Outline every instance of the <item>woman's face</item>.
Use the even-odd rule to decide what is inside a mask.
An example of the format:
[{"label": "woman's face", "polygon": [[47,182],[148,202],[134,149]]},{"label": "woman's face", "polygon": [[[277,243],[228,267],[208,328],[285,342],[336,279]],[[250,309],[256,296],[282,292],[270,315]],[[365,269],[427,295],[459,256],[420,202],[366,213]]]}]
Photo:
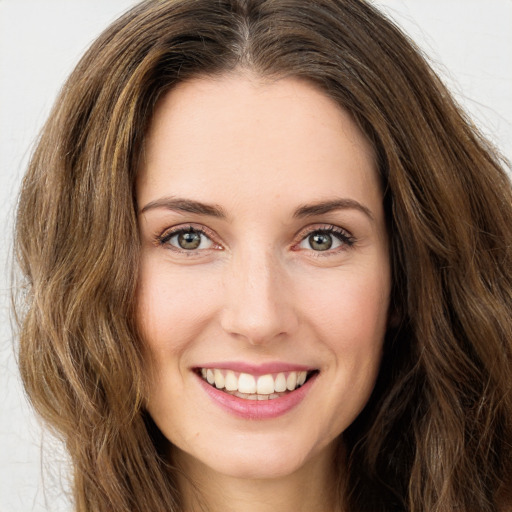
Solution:
[{"label": "woman's face", "polygon": [[267,83],[235,74],[221,77],[197,79],[179,85],[160,100],[148,133],[137,185],[137,197],[142,245],[137,318],[145,343],[150,390],[147,407],[158,427],[192,468],[234,476],[258,478],[285,476],[330,458],[337,437],[353,422],[368,400],[377,376],[388,318],[390,267],[382,197],[371,147],[349,115],[309,83],[289,78]]}]

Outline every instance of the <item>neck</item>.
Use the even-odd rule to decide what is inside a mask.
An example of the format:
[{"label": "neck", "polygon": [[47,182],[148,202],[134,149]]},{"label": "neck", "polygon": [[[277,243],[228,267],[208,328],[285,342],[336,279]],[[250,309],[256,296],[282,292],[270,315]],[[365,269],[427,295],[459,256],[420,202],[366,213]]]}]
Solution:
[{"label": "neck", "polygon": [[177,449],[175,449],[172,457],[179,468],[178,483],[182,494],[184,512],[253,512],[273,512],[277,509],[281,512],[341,512],[341,506],[337,481],[337,473],[331,450],[326,450],[291,474],[274,478],[240,478],[230,475],[220,474],[211,469]]}]

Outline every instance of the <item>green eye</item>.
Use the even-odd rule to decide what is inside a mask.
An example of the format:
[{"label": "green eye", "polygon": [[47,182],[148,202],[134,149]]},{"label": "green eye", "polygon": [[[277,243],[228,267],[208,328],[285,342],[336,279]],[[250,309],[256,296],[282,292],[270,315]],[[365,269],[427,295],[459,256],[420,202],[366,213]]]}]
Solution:
[{"label": "green eye", "polygon": [[309,236],[307,240],[311,248],[316,251],[324,251],[328,250],[332,247],[333,243],[333,239],[332,235],[326,233],[316,232]]},{"label": "green eye", "polygon": [[332,226],[327,228],[314,230],[306,234],[299,244],[299,248],[319,252],[328,252],[326,251],[336,252],[333,250],[351,247],[354,243],[354,239],[348,232],[341,228],[334,226]]},{"label": "green eye", "polygon": [[178,246],[182,249],[189,250],[193,250],[198,248],[201,243],[201,239],[202,235],[197,232],[182,232],[177,235],[176,239]]},{"label": "green eye", "polygon": [[183,251],[192,251],[212,248],[214,245],[211,239],[201,230],[190,227],[189,228],[176,230],[163,236],[160,240],[161,245],[168,245],[176,249]]}]

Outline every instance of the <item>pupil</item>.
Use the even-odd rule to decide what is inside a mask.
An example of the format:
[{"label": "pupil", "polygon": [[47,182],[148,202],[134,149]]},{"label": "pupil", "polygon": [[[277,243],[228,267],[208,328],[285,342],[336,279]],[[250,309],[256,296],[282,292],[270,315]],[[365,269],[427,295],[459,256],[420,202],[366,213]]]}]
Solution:
[{"label": "pupil", "polygon": [[179,234],[178,239],[179,246],[184,249],[189,249],[189,250],[198,248],[201,242],[201,237],[199,233],[194,232],[190,231],[192,232],[187,232]]},{"label": "pupil", "polygon": [[330,249],[332,245],[332,239],[330,235],[319,233],[314,233],[309,237],[310,245],[314,250],[323,251]]}]

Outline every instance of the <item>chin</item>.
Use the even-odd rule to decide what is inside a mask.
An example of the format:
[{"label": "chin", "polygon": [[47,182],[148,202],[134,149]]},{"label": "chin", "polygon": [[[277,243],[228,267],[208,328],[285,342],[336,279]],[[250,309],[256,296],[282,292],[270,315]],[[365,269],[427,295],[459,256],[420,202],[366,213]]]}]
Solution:
[{"label": "chin", "polygon": [[216,467],[212,466],[216,463],[212,461],[211,467],[219,473],[234,478],[260,480],[284,478],[300,470],[305,461],[292,453],[282,454],[270,454],[266,451],[257,455],[253,453],[237,454],[232,457],[227,457],[221,461],[217,461]]},{"label": "chin", "polygon": [[289,433],[286,437],[282,435],[272,436],[257,436],[257,439],[251,439],[247,435],[235,440],[231,439],[224,442],[212,443],[209,451],[184,455],[193,464],[199,462],[205,471],[209,471],[232,478],[259,480],[276,479],[281,479],[302,471],[307,471],[325,457],[332,461],[331,451],[333,446],[318,446],[313,443],[310,447],[302,438],[290,439]]}]

